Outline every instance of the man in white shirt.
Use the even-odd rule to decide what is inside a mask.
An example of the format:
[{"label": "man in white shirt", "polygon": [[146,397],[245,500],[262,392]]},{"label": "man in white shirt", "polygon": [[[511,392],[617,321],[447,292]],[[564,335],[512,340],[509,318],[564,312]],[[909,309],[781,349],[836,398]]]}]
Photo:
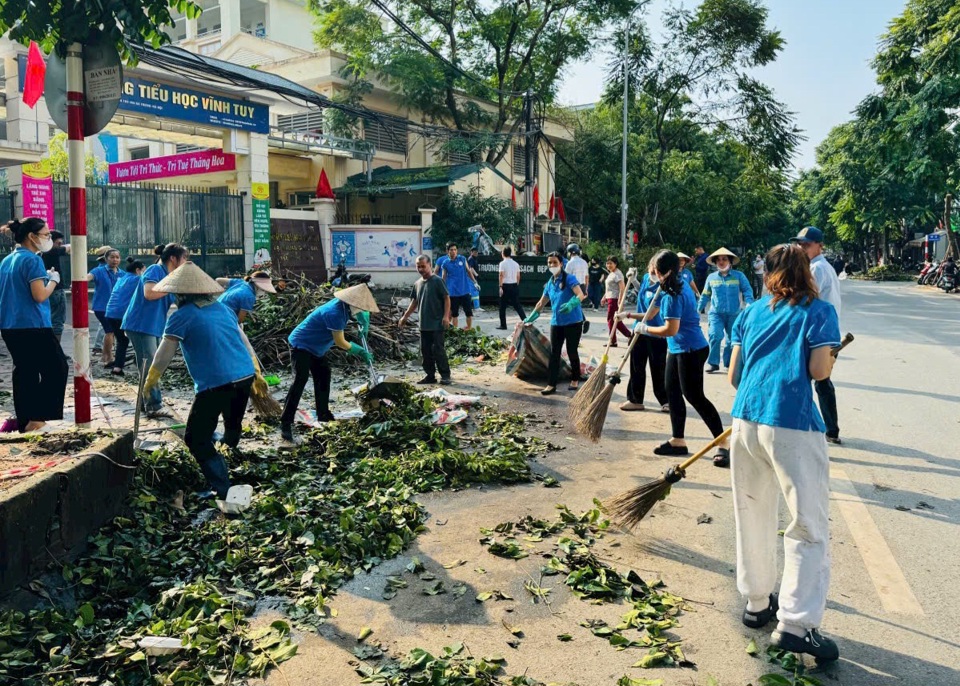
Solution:
[{"label": "man in white shirt", "polygon": [[[588,293],[589,279],[589,263],[581,257],[581,247],[577,243],[572,243],[567,246],[567,252],[569,259],[565,267],[565,271],[575,277],[584,293]],[[583,333],[588,333],[590,322],[584,317],[583,328]]]},{"label": "man in white shirt", "polygon": [[754,289],[754,296],[755,300],[761,297],[763,293],[765,270],[765,259],[763,253],[758,253],[753,262],[754,281],[753,285]]},{"label": "man in white shirt", "polygon": [[[820,299],[828,302],[834,307],[839,321],[841,313],[841,304],[839,280],[835,270],[822,254],[824,237],[821,230],[813,226],[802,229],[792,240],[802,246],[811,261],[810,266],[812,274],[817,284]],[[820,408],[826,427],[826,438],[828,442],[840,445],[837,405],[834,385],[829,378],[815,382]]]},{"label": "man in white shirt", "polygon": [[512,257],[512,249],[508,246],[502,249],[502,260],[499,266],[499,302],[500,330],[506,330],[506,311],[508,306],[513,307],[522,321],[526,316],[519,299],[519,286],[521,275],[519,264]]}]

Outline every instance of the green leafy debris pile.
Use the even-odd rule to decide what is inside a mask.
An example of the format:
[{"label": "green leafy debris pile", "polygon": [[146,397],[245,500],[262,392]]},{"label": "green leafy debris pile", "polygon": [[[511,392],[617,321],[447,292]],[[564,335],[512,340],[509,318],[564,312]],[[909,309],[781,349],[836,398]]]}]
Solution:
[{"label": "green leafy debris pile", "polygon": [[452,364],[460,364],[466,361],[496,363],[502,352],[509,346],[509,340],[495,336],[484,334],[478,329],[472,329],[450,328],[445,334],[445,345],[448,356]]},{"label": "green leafy debris pile", "polygon": [[[296,653],[287,623],[281,620],[263,628],[251,618],[259,607],[280,608],[297,627],[313,627],[326,620],[328,599],[359,569],[367,570],[400,552],[420,533],[426,512],[412,499],[416,492],[480,482],[513,482],[530,480],[525,458],[539,448],[521,435],[523,418],[485,412],[469,435],[460,436],[450,427],[433,427],[425,417],[433,407],[427,399],[409,397],[392,407],[383,407],[354,422],[331,423],[307,436],[305,443],[294,450],[266,450],[230,458],[233,482],[252,484],[256,494],[251,507],[239,517],[227,518],[195,497],[182,497],[204,487],[194,461],[179,447],[141,454],[127,515],[118,518],[91,538],[87,553],[74,562],[57,567],[30,588],[47,602],[30,612],[7,610],[0,614],[0,680],[32,686],[67,686],[81,678],[98,683],[179,686],[228,683],[255,676]],[[145,636],[165,636],[180,640],[182,647],[172,655],[151,657],[137,644]]]},{"label": "green leafy debris pile", "polygon": [[[401,661],[388,660],[376,667],[362,663],[355,669],[363,678],[361,683],[391,686],[544,686],[527,676],[506,676],[501,673],[505,659],[498,655],[477,658],[471,655],[463,643],[450,646],[444,647],[440,656],[435,656],[420,648],[414,649]],[[359,647],[354,653],[362,659],[382,656],[378,650],[373,656],[369,651]]]},{"label": "green leafy debris pile", "polygon": [[[632,666],[643,668],[670,666],[693,667],[694,663],[686,659],[680,647],[680,642],[666,633],[678,625],[677,617],[683,608],[683,599],[664,590],[663,581],[645,582],[633,569],[623,574],[603,562],[592,550],[596,542],[604,537],[610,522],[602,517],[599,502],[594,500],[596,507],[578,515],[564,505],[557,505],[559,513],[555,520],[549,521],[528,516],[516,522],[503,522],[492,529],[482,528],[480,541],[492,554],[512,559],[523,559],[532,553],[541,555],[546,561],[540,568],[541,586],[543,577],[560,576],[574,595],[593,604],[623,603],[630,608],[622,615],[619,623],[613,626],[602,620],[591,620],[580,623],[595,635],[604,638],[619,651],[629,648],[645,648],[649,651]],[[552,542],[551,550],[536,550],[534,545],[545,541]],[[549,588],[536,592],[528,588],[534,596],[546,597]]]},{"label": "green leafy debris pile", "polygon": [[[765,654],[766,660],[771,664],[776,664],[790,674],[788,675],[773,673],[765,674],[759,677],[758,682],[759,686],[822,686],[822,682],[806,673],[806,668],[802,658],[797,654],[786,651],[772,645],[767,647]],[[760,656],[755,643],[751,641],[747,648],[747,653],[754,657]]]}]

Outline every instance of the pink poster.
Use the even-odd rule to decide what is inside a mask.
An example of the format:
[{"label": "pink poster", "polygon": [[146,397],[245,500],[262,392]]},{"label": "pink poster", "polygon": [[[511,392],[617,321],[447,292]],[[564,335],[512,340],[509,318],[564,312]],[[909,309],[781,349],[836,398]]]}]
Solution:
[{"label": "pink poster", "polygon": [[23,165],[22,176],[22,189],[23,195],[24,217],[36,217],[44,219],[50,229],[54,230],[54,200],[52,174],[49,162],[44,160],[38,163]]},{"label": "pink poster", "polygon": [[236,158],[234,154],[213,150],[206,150],[141,160],[109,164],[109,183],[135,182],[165,178],[236,170]]}]

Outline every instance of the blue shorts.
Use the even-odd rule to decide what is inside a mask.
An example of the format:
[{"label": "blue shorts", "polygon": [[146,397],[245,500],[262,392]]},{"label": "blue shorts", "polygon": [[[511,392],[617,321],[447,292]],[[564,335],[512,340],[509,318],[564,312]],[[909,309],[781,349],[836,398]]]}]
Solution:
[{"label": "blue shorts", "polygon": [[105,334],[115,334],[115,329],[113,325],[110,320],[106,316],[104,311],[94,311],[95,316],[102,328]]}]

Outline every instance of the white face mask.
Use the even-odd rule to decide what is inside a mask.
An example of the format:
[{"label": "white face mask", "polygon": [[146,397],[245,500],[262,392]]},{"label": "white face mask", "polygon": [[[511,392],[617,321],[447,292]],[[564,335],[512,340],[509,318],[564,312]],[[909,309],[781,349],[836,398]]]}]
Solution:
[{"label": "white face mask", "polygon": [[44,253],[49,252],[53,247],[53,241],[51,237],[46,237],[41,240],[39,246],[41,252]]},{"label": "white face mask", "polygon": [[550,270],[551,274],[555,276],[559,274],[562,268],[558,266],[554,266],[556,267],[549,267],[549,272]]},{"label": "white face mask", "polygon": [[727,274],[730,270],[732,265],[728,264],[724,267],[718,267],[718,271],[719,270],[721,274]]}]

